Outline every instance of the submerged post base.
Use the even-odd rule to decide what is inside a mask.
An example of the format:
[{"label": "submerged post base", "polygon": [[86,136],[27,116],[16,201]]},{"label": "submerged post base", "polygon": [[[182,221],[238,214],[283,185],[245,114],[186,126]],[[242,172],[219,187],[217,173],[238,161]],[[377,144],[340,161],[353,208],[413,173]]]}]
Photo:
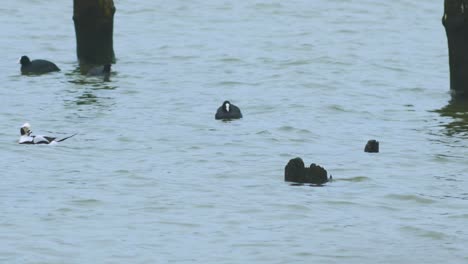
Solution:
[{"label": "submerged post base", "polygon": [[82,73],[86,73],[93,65],[102,65],[115,63],[115,56],[113,48],[113,20],[116,9],[112,0],[74,0],[74,13],[73,17],[77,43],[77,55]]},{"label": "submerged post base", "polygon": [[448,43],[450,73],[450,88],[452,93],[452,97],[466,96],[468,93],[468,19],[468,0],[445,0],[444,7],[444,14],[442,18],[442,23],[445,27]]}]

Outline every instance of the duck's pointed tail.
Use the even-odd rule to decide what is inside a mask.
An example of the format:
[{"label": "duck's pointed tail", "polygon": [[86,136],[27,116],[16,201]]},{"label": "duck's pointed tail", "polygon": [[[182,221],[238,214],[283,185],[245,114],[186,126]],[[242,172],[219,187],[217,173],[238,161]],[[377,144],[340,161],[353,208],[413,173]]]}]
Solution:
[{"label": "duck's pointed tail", "polygon": [[74,136],[78,134],[76,133],[72,135],[61,139],[60,140],[56,140],[57,142],[61,142]]}]

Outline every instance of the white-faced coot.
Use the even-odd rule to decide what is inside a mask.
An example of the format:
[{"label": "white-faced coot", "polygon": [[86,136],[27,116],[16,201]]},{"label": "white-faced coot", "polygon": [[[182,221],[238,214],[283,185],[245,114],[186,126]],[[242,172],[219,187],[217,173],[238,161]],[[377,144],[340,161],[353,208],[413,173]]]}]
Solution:
[{"label": "white-faced coot", "polygon": [[217,120],[221,119],[225,120],[236,119],[242,118],[242,114],[239,108],[228,101],[224,101],[222,105],[217,110],[215,117]]}]

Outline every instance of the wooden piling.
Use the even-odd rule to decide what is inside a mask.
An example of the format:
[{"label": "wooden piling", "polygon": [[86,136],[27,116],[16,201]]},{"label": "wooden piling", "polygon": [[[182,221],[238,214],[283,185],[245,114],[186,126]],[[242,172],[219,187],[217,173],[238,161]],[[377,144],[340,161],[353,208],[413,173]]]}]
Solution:
[{"label": "wooden piling", "polygon": [[82,73],[86,73],[89,68],[96,65],[101,65],[115,63],[115,56],[113,48],[113,20],[116,9],[112,0],[74,0],[74,12],[73,17],[75,28],[77,47],[77,55]]},{"label": "wooden piling", "polygon": [[445,0],[444,5],[444,13],[442,19],[442,23],[445,28],[448,41],[450,75],[450,89],[455,97],[468,95],[468,0]]}]

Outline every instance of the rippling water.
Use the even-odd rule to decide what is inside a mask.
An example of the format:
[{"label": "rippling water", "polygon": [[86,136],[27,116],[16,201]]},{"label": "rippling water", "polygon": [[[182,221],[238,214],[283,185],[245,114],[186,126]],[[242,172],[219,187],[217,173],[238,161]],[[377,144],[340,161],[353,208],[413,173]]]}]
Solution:
[{"label": "rippling water", "polygon": [[[440,21],[443,11],[443,1],[356,1],[346,0],[288,1],[115,1],[116,7],[114,42],[117,59],[110,82],[78,76],[71,1],[46,2],[34,0],[5,1],[0,8],[1,37],[0,138],[0,263],[396,263],[463,263],[468,261],[467,207],[468,105],[450,101],[446,36]],[[296,156],[302,157],[306,164],[317,163],[325,167],[336,180],[324,187],[293,186],[283,181],[285,164]],[[25,146],[16,144],[19,128],[27,120],[35,133],[63,136],[74,133],[78,135],[56,146]],[[16,59],[22,55],[53,60],[62,72],[36,77],[21,76]],[[226,99],[240,107],[245,118],[232,122],[214,121],[215,110]],[[381,154],[363,153],[364,145],[371,137],[380,140]]]}]

